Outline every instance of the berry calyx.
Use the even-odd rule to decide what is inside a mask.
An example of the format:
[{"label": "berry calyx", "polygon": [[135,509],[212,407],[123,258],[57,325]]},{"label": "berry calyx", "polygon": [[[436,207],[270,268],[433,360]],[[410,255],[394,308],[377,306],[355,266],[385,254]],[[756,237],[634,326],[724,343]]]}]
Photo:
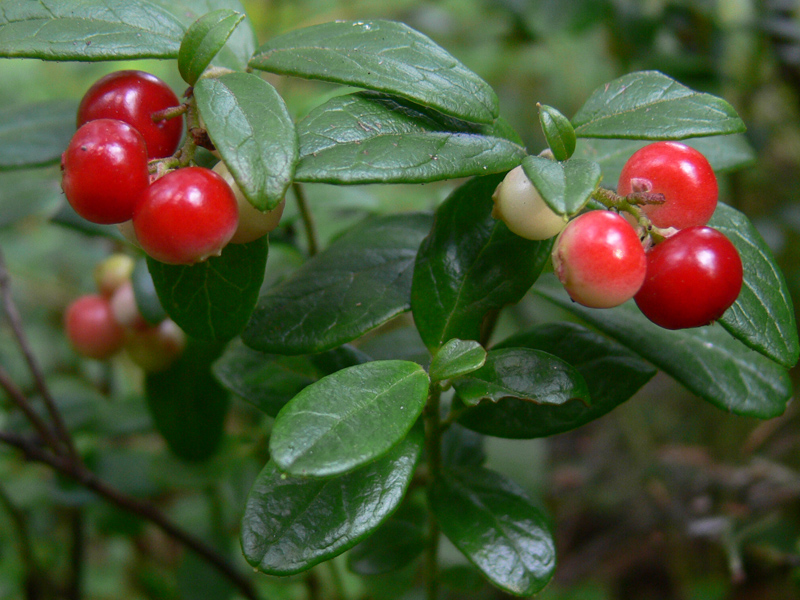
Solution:
[{"label": "berry calyx", "polygon": [[221,160],[212,170],[223,178],[235,195],[239,211],[239,221],[236,231],[229,242],[239,244],[248,243],[260,238],[277,227],[283,213],[285,205],[285,198],[272,210],[263,212],[258,210],[248,201],[235,181],[227,166]]},{"label": "berry calyx", "polygon": [[636,151],[625,164],[620,175],[617,192],[621,197],[636,192],[663,194],[666,201],[662,204],[643,204],[642,210],[656,227],[684,229],[688,227],[705,225],[713,214],[717,204],[718,188],[716,177],[707,159],[697,150],[679,142],[665,141],[650,144]]},{"label": "berry calyx", "polygon": [[111,73],[101,78],[91,86],[82,99],[78,108],[77,121],[78,126],[97,119],[108,118],[120,120],[129,124],[141,133],[145,141],[149,158],[162,158],[172,155],[179,145],[183,130],[183,116],[153,121],[153,114],[179,105],[180,101],[166,83],[152,74],[135,70],[124,70]]},{"label": "berry calyx", "polygon": [[74,350],[84,356],[101,360],[109,358],[122,348],[125,341],[125,331],[115,320],[109,301],[101,295],[85,295],[77,299],[68,306],[64,318],[64,325],[67,337]]},{"label": "berry calyx", "polygon": [[170,172],[150,185],[137,203],[133,217],[133,224],[136,238],[144,251],[153,258],[164,263],[190,265],[220,254],[235,232],[238,224],[238,206],[233,192],[221,177],[209,169],[198,167],[187,167]]},{"label": "berry calyx", "polygon": [[609,308],[621,304],[634,296],[642,284],[646,270],[646,257],[638,236],[628,221],[617,213],[603,210],[597,210],[580,215],[571,221],[557,239],[552,256],[555,273],[573,300],[585,306],[595,308]]},{"label": "berry calyx", "polygon": [[69,203],[79,215],[92,222],[102,224],[120,223],[131,218],[135,204],[149,183],[147,152],[144,139],[133,127],[119,120],[107,119],[98,119],[85,124],[75,133],[61,159],[62,177],[62,188]]},{"label": "berry calyx", "polygon": [[668,329],[679,329],[703,326],[719,319],[738,297],[743,281],[743,271],[741,259],[736,248],[725,235],[710,227],[692,227],[680,231],[654,247],[647,253],[647,272],[643,285],[635,297],[637,305],[644,315],[654,323]]},{"label": "berry calyx", "polygon": [[494,203],[492,215],[495,219],[501,219],[513,233],[530,240],[542,240],[551,238],[563,230],[567,223],[567,219],[556,213],[548,206],[524,172],[522,166],[518,166],[510,171],[496,189],[492,197]]}]

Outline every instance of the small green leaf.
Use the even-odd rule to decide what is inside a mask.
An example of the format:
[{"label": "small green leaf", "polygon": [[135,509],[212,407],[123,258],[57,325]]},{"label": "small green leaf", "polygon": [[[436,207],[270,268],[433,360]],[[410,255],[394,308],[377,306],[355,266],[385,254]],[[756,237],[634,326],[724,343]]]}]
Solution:
[{"label": "small green leaf", "polygon": [[485,403],[466,411],[458,421],[472,430],[491,436],[516,439],[529,439],[549,436],[574,429],[604,415],[629,398],[655,375],[656,370],[632,352],[614,341],[575,323],[553,323],[541,325],[503,341],[493,348],[530,348],[546,352],[563,360],[574,366],[586,382],[591,400],[591,406],[580,402],[568,402],[561,405],[538,405],[514,398],[503,399],[496,403]]},{"label": "small green leaf", "polygon": [[266,236],[248,244],[230,244],[224,248],[221,255],[190,266],[164,264],[148,257],[147,264],[162,305],[171,318],[192,337],[210,341],[226,341],[239,334],[245,326],[256,303],[265,272],[268,250],[268,241]]},{"label": "small green leaf", "polygon": [[211,12],[201,17],[191,25],[184,36],[179,49],[178,58],[178,68],[181,75],[188,84],[194,85],[245,17],[245,15],[228,9],[220,9]]},{"label": "small green leaf", "polygon": [[719,326],[713,326],[675,331],[663,329],[653,324],[643,316],[632,302],[610,309],[598,310],[585,308],[571,301],[556,279],[550,277],[542,279],[533,291],[538,295],[573,313],[649,361],[692,391],[721,409],[745,416],[769,418],[782,414],[792,393],[792,384],[786,369],[762,355],[751,350],[733,338]]},{"label": "small green leaf", "polygon": [[547,142],[549,147],[557,161],[565,161],[569,159],[575,151],[576,143],[576,136],[572,125],[568,119],[564,115],[554,108],[546,105],[539,105],[539,120]]},{"label": "small green leaf", "polygon": [[505,398],[515,398],[541,404],[561,405],[571,400],[581,400],[588,406],[590,402],[589,392],[585,382],[579,372],[571,365],[554,356],[541,351],[524,348],[508,348],[489,351],[485,366],[453,382],[460,399],[467,405],[475,405],[484,400],[495,402]]},{"label": "small green leaf", "polygon": [[222,439],[229,400],[227,391],[219,385],[210,372],[211,365],[221,352],[221,346],[191,340],[184,352],[167,370],[146,375],[145,386],[148,406],[156,427],[166,441],[170,449],[181,459],[189,461],[204,461],[215,453]]},{"label": "small green leaf", "polygon": [[259,210],[271,210],[279,204],[292,182],[298,155],[298,143],[293,121],[281,97],[271,85],[256,75],[245,73],[230,73],[217,78],[202,78],[193,89],[200,113],[204,120],[210,137],[246,198]]},{"label": "small green leaf", "polygon": [[417,257],[411,294],[411,305],[416,325],[425,344],[432,352],[451,339],[479,340],[482,321],[487,313],[519,300],[535,281],[549,257],[553,240],[531,241],[511,233],[503,223],[492,218],[492,194],[504,176],[497,175],[471,179],[460,187],[438,208],[433,230],[422,244]]},{"label": "small green leaf", "polygon": [[137,307],[144,320],[153,325],[156,325],[162,321],[168,316],[161,303],[158,297],[155,285],[148,269],[147,262],[144,258],[137,260],[131,277],[132,285]]},{"label": "small green leaf", "polygon": [[0,170],[19,169],[42,166],[58,162],[76,129],[77,104],[73,101],[55,100],[0,109]]},{"label": "small green leaf", "polygon": [[411,480],[422,450],[422,431],[416,429],[384,457],[358,470],[341,477],[318,479],[297,478],[281,473],[273,462],[269,462],[258,476],[248,497],[242,523],[241,543],[245,559],[256,569],[271,575],[289,575],[297,573],[344,552],[376,530],[399,505]]},{"label": "small green leaf", "polygon": [[573,215],[578,213],[586,204],[597,187],[602,177],[600,166],[595,162],[576,158],[565,162],[556,162],[543,157],[529,156],[522,161],[522,168],[541,196],[554,212],[564,215]]},{"label": "small green leaf", "polygon": [[428,396],[429,379],[422,367],[416,363],[394,360],[370,362],[344,369],[321,379],[305,388],[282,409],[276,418],[270,439],[270,455],[279,469],[295,476],[325,477],[349,472],[382,456],[407,435],[421,413]]},{"label": "small green leaf", "polygon": [[433,357],[429,370],[430,376],[433,381],[441,381],[465,375],[483,366],[487,355],[486,350],[476,341],[465,341],[457,339],[451,339],[440,348]]},{"label": "small green leaf", "polygon": [[497,473],[485,469],[473,468],[452,470],[436,480],[431,500],[434,511],[444,534],[495,586],[513,595],[530,596],[540,591],[552,577],[555,569],[555,549],[553,539],[545,518],[526,494],[517,484]]},{"label": "small green leaf", "polygon": [[743,286],[738,298],[719,321],[722,326],[749,346],[788,368],[796,364],[800,355],[800,347],[794,309],[785,279],[766,243],[746,216],[733,208],[720,203],[708,224],[726,235],[736,247],[745,266]]},{"label": "small green leaf", "polygon": [[577,137],[621,138],[628,139],[682,139],[744,132],[745,126],[731,105],[724,100],[712,95],[693,91],[658,71],[642,71],[626,75],[600,87],[594,92],[572,120]]},{"label": "small green leaf", "polygon": [[419,245],[432,223],[428,214],[398,214],[390,216],[371,218],[349,231],[275,287],[262,296],[243,335],[246,344],[262,351],[286,354],[301,354],[322,352],[351,341],[408,309],[413,265]]},{"label": "small green leaf", "polygon": [[362,22],[338,21],[304,28],[273,38],[259,49],[250,61],[251,67],[276,73],[334,82],[397,95],[455,117],[482,123],[491,123],[499,114],[497,96],[488,84],[427,37],[402,23],[381,20]]},{"label": "small green leaf", "polygon": [[346,184],[365,183],[419,183],[506,171],[519,164],[526,153],[522,146],[503,137],[506,132],[497,126],[478,125],[449,117],[398,98],[370,92],[336,97],[312,111],[298,126],[300,141],[300,157],[296,177],[300,181]]}]

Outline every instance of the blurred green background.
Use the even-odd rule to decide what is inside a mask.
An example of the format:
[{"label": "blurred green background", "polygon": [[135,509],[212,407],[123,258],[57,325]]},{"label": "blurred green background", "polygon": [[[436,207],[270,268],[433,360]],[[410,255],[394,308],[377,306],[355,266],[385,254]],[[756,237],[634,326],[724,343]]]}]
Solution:
[{"label": "blurred green background", "polygon": [[[545,600],[787,600],[800,597],[800,416],[794,403],[783,417],[764,422],[727,415],[698,399],[661,374],[635,397],[605,418],[571,433],[526,443],[487,439],[488,464],[525,484],[551,513],[560,561],[554,582],[539,597]],[[744,170],[720,175],[722,200],[748,213],[779,259],[798,307],[800,294],[800,2],[794,0],[374,0],[244,0],[261,42],[293,28],[339,19],[396,18],[423,32],[488,81],[499,94],[502,114],[522,136],[531,154],[544,147],[535,103],[549,104],[571,117],[595,87],[632,70],[658,69],[693,88],[725,97],[746,121],[755,160]],[[57,167],[34,172],[0,173],[0,239],[29,332],[81,448],[101,475],[131,494],[157,497],[173,519],[219,545],[244,569],[235,538],[244,498],[264,459],[268,420],[244,403],[235,402],[224,448],[209,464],[187,465],[170,456],[152,430],[141,394],[141,373],[124,361],[111,367],[76,359],[60,333],[60,313],[75,296],[92,291],[92,266],[121,244],[46,222],[61,206]],[[224,599],[232,593],[208,568],[151,527],[121,513],[39,467],[23,463],[16,454],[0,448],[0,600],[21,598],[25,566],[18,521],[25,518],[30,548],[43,571],[42,582],[59,582],[69,569],[70,545],[80,531],[84,546],[83,587],[85,599]],[[183,88],[173,61],[83,64],[3,59],[0,63],[0,107],[56,98],[78,99],[98,76],[121,68],[139,68],[159,75],[179,91]],[[370,212],[431,209],[447,195],[456,182],[419,186],[307,187],[325,241]],[[286,580],[259,578],[265,599],[331,598],[338,578],[349,598],[421,598],[410,573],[356,580],[338,559],[333,567],[313,569],[311,592],[301,576]],[[443,547],[445,590],[450,598],[500,598],[469,569],[453,548]],[[342,89],[323,84],[269,76],[297,118]],[[287,240],[301,237],[293,204],[271,246],[267,279],[274,282],[303,259]],[[551,317],[528,298],[501,319],[497,337]],[[0,360],[24,386],[31,384],[3,324]],[[15,223],[10,198],[41,205],[35,216]],[[389,339],[412,353],[417,344],[401,320]],[[3,413],[0,425],[13,429],[19,418]]]}]

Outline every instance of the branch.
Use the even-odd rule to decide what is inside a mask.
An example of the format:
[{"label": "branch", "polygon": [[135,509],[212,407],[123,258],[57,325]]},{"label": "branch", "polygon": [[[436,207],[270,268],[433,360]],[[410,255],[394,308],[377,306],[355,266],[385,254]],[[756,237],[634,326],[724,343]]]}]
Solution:
[{"label": "branch", "polygon": [[319,250],[318,236],[314,219],[308,203],[304,188],[298,182],[293,182],[292,186],[305,229],[308,242],[308,248],[309,256],[314,256]]}]

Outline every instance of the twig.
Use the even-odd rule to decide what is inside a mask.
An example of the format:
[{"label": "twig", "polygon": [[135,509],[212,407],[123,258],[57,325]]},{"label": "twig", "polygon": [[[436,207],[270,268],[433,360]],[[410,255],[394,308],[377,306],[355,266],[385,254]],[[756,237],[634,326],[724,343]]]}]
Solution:
[{"label": "twig", "polygon": [[3,488],[0,488],[0,503],[6,510],[16,531],[21,558],[26,572],[25,576],[26,582],[26,596],[27,600],[38,600],[41,596],[40,592],[41,588],[43,574],[39,569],[34,556],[30,538],[23,513],[16,507],[8,496]]},{"label": "twig", "polygon": [[425,560],[426,600],[436,600],[438,596],[438,557],[440,530],[437,518],[432,508],[432,499],[437,479],[441,476],[441,436],[440,407],[441,389],[437,386],[432,386],[427,403],[423,410],[423,418],[425,430],[425,447],[429,472],[428,495],[429,518],[428,543]]},{"label": "twig", "polygon": [[319,247],[315,222],[311,211],[308,202],[304,189],[299,183],[293,181],[292,186],[305,229],[308,241],[308,248],[309,256],[313,256],[318,253]]},{"label": "twig", "polygon": [[23,413],[33,426],[44,442],[52,448],[54,452],[59,452],[61,442],[51,430],[49,426],[32,407],[23,393],[16,385],[2,366],[0,366],[0,386]]}]

